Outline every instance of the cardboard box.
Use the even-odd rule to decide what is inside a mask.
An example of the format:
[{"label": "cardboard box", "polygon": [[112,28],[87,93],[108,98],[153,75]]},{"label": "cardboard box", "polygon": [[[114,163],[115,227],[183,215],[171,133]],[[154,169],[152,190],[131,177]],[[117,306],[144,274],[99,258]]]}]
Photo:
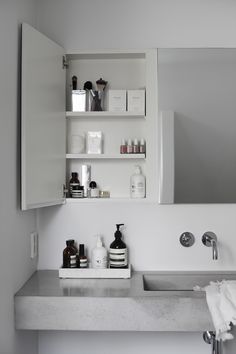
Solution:
[{"label": "cardboard box", "polygon": [[108,93],[108,111],[115,111],[122,112],[126,111],[126,90],[109,90]]},{"label": "cardboard box", "polygon": [[130,112],[141,112],[145,113],[145,90],[141,89],[139,90],[128,90],[127,93],[128,100],[127,101],[127,110]]}]

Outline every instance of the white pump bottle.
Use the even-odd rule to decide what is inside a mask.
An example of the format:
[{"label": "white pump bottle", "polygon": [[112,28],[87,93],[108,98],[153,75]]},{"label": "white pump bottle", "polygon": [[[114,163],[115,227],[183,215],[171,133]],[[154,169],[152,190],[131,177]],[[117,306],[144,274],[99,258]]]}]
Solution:
[{"label": "white pump bottle", "polygon": [[141,171],[141,167],[138,165],[137,166],[136,164],[134,173],[131,177],[130,180],[130,194],[131,198],[145,198],[146,194],[146,188],[145,177],[142,173]]},{"label": "white pump bottle", "polygon": [[101,236],[98,235],[97,238],[97,242],[96,246],[92,251],[92,268],[98,268],[102,269],[107,268],[107,251],[105,247],[103,247],[102,243]]}]

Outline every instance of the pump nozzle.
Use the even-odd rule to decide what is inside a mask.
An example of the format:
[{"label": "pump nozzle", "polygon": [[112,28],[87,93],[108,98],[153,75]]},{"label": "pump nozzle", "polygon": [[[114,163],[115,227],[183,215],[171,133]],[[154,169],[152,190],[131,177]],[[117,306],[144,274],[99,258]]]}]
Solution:
[{"label": "pump nozzle", "polygon": [[117,229],[114,235],[115,235],[115,238],[121,238],[122,236],[122,235],[119,229],[121,225],[122,226],[125,224],[116,224]]},{"label": "pump nozzle", "polygon": [[102,240],[100,235],[97,235],[97,247],[102,247]]},{"label": "pump nozzle", "polygon": [[124,226],[124,224],[116,224],[117,230],[118,232],[120,227],[120,226]]}]

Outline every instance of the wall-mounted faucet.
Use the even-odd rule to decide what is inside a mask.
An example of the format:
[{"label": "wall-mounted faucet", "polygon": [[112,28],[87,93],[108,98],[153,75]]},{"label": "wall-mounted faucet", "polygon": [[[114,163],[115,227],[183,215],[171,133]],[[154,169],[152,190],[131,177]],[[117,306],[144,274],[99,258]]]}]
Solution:
[{"label": "wall-mounted faucet", "polygon": [[217,260],[218,258],[217,238],[214,232],[209,231],[205,233],[204,234],[202,237],[202,243],[206,246],[208,247],[212,247],[212,252],[213,260]]}]

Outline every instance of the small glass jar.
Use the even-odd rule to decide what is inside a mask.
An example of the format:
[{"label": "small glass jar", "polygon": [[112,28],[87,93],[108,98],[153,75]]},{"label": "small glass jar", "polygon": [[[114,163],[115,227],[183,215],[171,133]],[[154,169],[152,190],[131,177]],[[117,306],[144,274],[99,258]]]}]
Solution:
[{"label": "small glass jar", "polygon": [[125,139],[123,139],[121,140],[120,151],[121,154],[126,154],[127,152],[127,145]]},{"label": "small glass jar", "polygon": [[146,154],[146,146],[145,139],[143,138],[141,138],[140,142],[139,151],[140,153],[145,154]]},{"label": "small glass jar", "polygon": [[80,244],[79,247],[78,262],[77,266],[80,268],[87,268],[88,266],[88,260],[85,254],[84,244]]},{"label": "small glass jar", "polygon": [[133,152],[134,154],[138,154],[140,152],[140,148],[138,139],[136,137],[134,140],[133,148]]},{"label": "small glass jar", "polygon": [[129,138],[128,140],[127,147],[127,153],[129,154],[133,153],[133,146],[132,139]]},{"label": "small glass jar", "polygon": [[89,185],[90,189],[90,198],[98,198],[100,196],[99,193],[99,188],[97,188],[97,185],[95,181],[91,181]]}]

